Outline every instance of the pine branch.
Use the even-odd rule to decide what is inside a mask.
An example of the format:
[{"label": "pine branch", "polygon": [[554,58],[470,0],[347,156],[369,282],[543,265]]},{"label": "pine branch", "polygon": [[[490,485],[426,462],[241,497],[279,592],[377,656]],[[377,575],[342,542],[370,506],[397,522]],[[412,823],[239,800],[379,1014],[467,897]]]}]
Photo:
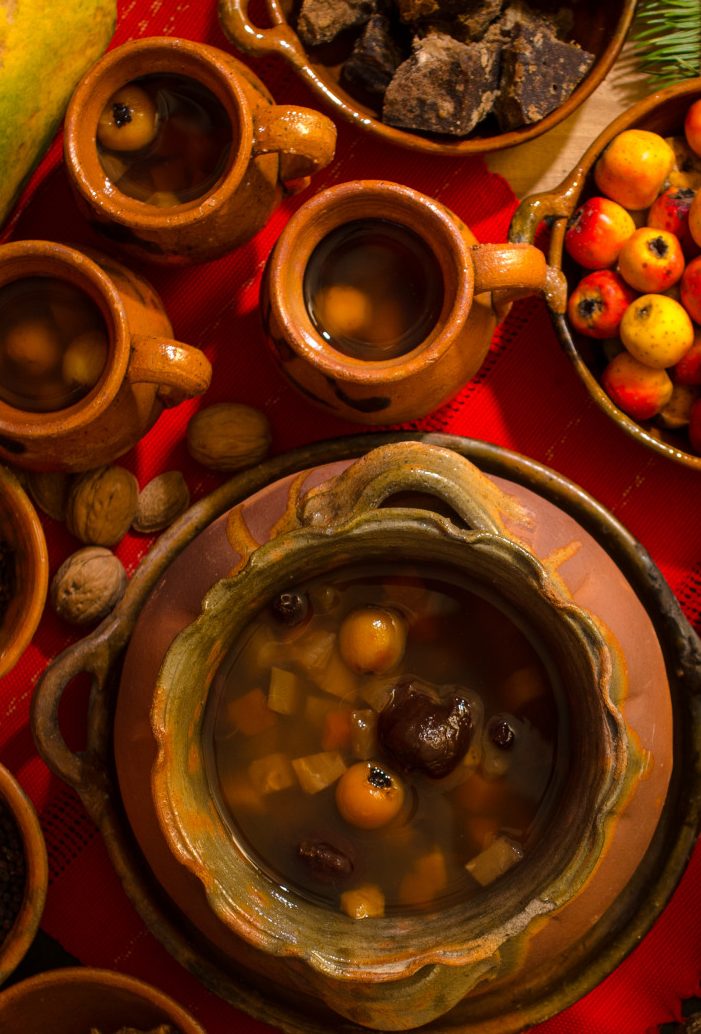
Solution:
[{"label": "pine branch", "polygon": [[638,62],[643,71],[659,81],[660,85],[687,78],[701,75],[701,0],[640,0],[630,37],[638,50]]}]

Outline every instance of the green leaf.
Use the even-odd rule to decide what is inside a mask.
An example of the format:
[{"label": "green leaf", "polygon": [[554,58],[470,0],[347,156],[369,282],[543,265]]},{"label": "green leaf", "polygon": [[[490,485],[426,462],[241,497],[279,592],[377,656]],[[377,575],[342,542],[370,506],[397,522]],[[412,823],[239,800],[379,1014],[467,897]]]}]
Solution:
[{"label": "green leaf", "polygon": [[701,75],[701,0],[640,0],[630,37],[637,48],[640,68],[661,84]]}]

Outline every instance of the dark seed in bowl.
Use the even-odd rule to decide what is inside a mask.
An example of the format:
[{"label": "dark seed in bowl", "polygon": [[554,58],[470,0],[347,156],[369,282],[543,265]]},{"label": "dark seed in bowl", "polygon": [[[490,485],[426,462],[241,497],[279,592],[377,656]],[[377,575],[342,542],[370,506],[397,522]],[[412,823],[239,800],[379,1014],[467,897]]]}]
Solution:
[{"label": "dark seed in bowl", "polygon": [[280,623],[291,627],[299,624],[307,618],[309,611],[309,601],[306,594],[294,591],[286,591],[279,594],[273,601],[271,606],[273,614]]},{"label": "dark seed in bowl", "polygon": [[488,730],[488,734],[491,741],[498,749],[507,750],[513,746],[515,738],[515,733],[512,727],[506,719],[498,718],[493,720],[489,723]]},{"label": "dark seed in bowl", "polygon": [[13,927],[23,901],[26,881],[26,863],[21,835],[14,817],[4,802],[0,801],[0,946]]}]

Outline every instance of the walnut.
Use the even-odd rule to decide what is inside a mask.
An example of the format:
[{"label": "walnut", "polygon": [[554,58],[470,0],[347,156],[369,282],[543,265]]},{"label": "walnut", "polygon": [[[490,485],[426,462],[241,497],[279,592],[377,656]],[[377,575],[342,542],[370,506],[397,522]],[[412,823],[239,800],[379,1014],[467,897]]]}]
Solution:
[{"label": "walnut", "polygon": [[139,493],[137,513],[132,523],[133,530],[144,533],[153,533],[168,527],[176,518],[186,510],[190,502],[190,492],[181,472],[173,470],[164,473],[152,479]]},{"label": "walnut", "polygon": [[32,500],[44,513],[56,520],[61,521],[65,519],[66,506],[72,479],[70,475],[60,472],[30,472],[27,476],[27,484]]},{"label": "walnut", "polygon": [[118,466],[105,466],[89,472],[79,477],[72,486],[66,510],[66,522],[70,532],[85,543],[106,546],[115,545],[126,534],[137,512],[138,494],[138,484],[133,474]]},{"label": "walnut", "polygon": [[271,442],[271,429],[267,418],[264,413],[247,405],[231,403],[222,403],[203,408],[190,420],[187,431],[187,444],[191,456],[202,465],[211,469],[231,471],[253,466],[267,455]]},{"label": "walnut", "polygon": [[112,610],[123,595],[127,584],[126,572],[120,560],[108,549],[101,547],[86,547],[75,552],[63,563],[54,576],[50,589],[50,598],[53,608],[59,616],[76,625],[86,625],[99,620]]}]

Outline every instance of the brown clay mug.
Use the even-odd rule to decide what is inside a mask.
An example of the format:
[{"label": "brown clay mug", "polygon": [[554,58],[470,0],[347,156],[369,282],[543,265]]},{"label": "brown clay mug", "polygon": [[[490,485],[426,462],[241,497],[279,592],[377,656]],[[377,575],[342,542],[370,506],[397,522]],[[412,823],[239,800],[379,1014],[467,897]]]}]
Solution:
[{"label": "brown clay mug", "polygon": [[[327,165],[335,155],[336,127],[327,117],[309,108],[277,105],[261,81],[239,61],[217,48],[177,38],[157,37],[132,41],[108,53],[85,75],[70,101],[65,122],[65,159],[70,181],[93,226],[106,237],[142,257],[165,264],[208,260],[251,238],[266,223],[286,188],[294,191],[306,186],[310,175]],[[113,152],[99,145],[102,138],[101,117],[120,122],[119,93],[126,85],[147,91],[157,110],[158,136],[140,150]],[[149,175],[154,185],[152,196],[139,178]],[[126,179],[118,175],[128,165]],[[132,119],[125,108],[120,117]],[[188,190],[180,190],[190,176]]]},{"label": "brown clay mug", "polygon": [[[94,252],[87,253],[52,241],[20,241],[0,247],[0,295],[14,288],[43,291],[47,282],[94,308],[105,344],[104,362],[95,382],[83,396],[63,407],[38,411],[12,396],[10,402],[5,389],[9,366],[0,362],[0,458],[25,469],[80,471],[109,463],[132,447],[154,423],[164,408],[207,391],[211,377],[211,365],[200,349],[172,340],[172,326],[152,285],[111,258]],[[8,320],[3,320],[0,353],[5,349]],[[33,350],[32,334],[20,347]]]},{"label": "brown clay mug", "polygon": [[[261,294],[261,306],[266,336],[287,378],[313,403],[346,419],[367,424],[387,424],[421,417],[443,403],[477,372],[485,357],[497,322],[505,316],[513,299],[539,290],[554,300],[562,295],[565,283],[561,272],[548,267],[542,252],[530,245],[480,244],[458,217],[438,202],[406,186],[391,182],[369,180],[346,182],[317,193],[294,214],[280,236],[269,258]],[[337,311],[329,318],[344,330],[370,315],[359,335],[372,333],[379,317],[372,304],[383,307],[389,297],[396,304],[388,319],[398,321],[400,349],[374,348],[367,338],[356,352],[341,350],[319,314],[314,287],[320,282],[327,298],[339,299]],[[366,271],[361,291],[355,285],[358,268]],[[369,305],[364,289],[378,296]]]}]

